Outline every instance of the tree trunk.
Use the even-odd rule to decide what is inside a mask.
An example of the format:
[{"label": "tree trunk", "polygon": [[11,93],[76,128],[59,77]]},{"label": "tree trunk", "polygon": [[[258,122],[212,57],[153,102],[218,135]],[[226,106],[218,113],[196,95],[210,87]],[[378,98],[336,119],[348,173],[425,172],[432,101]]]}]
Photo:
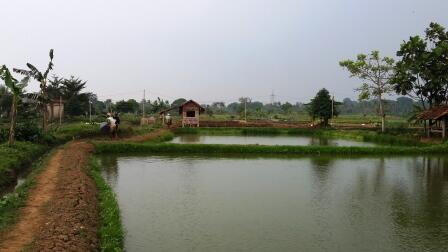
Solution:
[{"label": "tree trunk", "polygon": [[11,110],[11,118],[9,134],[8,145],[11,146],[14,144],[15,137],[16,119],[16,115],[17,111],[16,106],[16,97],[13,96],[13,98]]},{"label": "tree trunk", "polygon": [[383,134],[385,131],[385,115],[383,106],[382,97],[383,96],[379,95],[379,106],[381,121],[381,130]]},{"label": "tree trunk", "polygon": [[43,132],[47,132],[48,126],[48,119],[47,106],[46,101],[47,103],[46,96],[46,83],[42,82],[44,83],[41,83],[42,101],[42,115],[43,119],[42,124],[42,128]]}]

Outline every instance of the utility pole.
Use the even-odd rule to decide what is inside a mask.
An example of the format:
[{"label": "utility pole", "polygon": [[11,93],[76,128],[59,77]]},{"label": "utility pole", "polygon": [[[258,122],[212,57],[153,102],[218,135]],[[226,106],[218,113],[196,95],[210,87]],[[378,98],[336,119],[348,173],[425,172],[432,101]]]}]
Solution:
[{"label": "utility pole", "polygon": [[244,108],[245,122],[247,122],[247,97],[245,97],[244,100]]},{"label": "utility pole", "polygon": [[145,115],[145,102],[146,104],[145,95],[145,88],[143,91],[143,95],[142,110],[142,116],[144,119]]},{"label": "utility pole", "polygon": [[332,120],[334,117],[334,95],[333,94],[332,99],[331,112],[332,110],[331,115]]},{"label": "utility pole", "polygon": [[271,105],[274,105],[275,101],[275,97],[274,90],[272,90],[272,92],[270,96],[270,99]]},{"label": "utility pole", "polygon": [[90,125],[92,122],[92,116],[91,112],[92,102],[89,98],[89,119]]}]

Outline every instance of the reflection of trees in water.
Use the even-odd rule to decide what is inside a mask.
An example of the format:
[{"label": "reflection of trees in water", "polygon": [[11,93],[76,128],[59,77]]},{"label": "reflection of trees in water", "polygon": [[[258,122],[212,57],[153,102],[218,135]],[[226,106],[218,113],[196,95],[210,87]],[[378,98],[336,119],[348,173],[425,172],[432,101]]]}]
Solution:
[{"label": "reflection of trees in water", "polygon": [[309,145],[313,145],[326,146],[330,145],[330,140],[328,138],[320,137],[310,137],[309,140]]},{"label": "reflection of trees in water", "polygon": [[448,234],[447,193],[448,177],[448,158],[442,157],[422,157],[413,159],[415,160],[409,166],[412,175],[415,179],[411,186],[411,190],[406,190],[405,186],[396,185],[393,187],[391,203],[392,213],[392,217],[395,227],[396,235],[401,238],[402,246],[418,246],[426,250],[435,250],[443,248],[448,249],[448,242],[446,238]]},{"label": "reflection of trees in water", "polygon": [[325,184],[327,182],[329,174],[329,170],[330,168],[333,164],[335,159],[331,157],[318,157],[314,158],[310,159],[312,169],[314,176],[314,178],[318,181],[321,186]]},{"label": "reflection of trees in water", "polygon": [[101,156],[100,160],[101,162],[102,172],[105,176],[105,178],[112,186],[116,185],[118,178],[118,167],[117,156],[113,155],[103,155],[105,156]]}]

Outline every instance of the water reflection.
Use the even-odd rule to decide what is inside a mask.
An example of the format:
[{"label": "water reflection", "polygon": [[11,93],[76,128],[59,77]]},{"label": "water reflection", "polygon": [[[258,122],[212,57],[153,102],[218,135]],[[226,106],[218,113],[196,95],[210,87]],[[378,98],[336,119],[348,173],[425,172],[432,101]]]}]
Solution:
[{"label": "water reflection", "polygon": [[395,235],[402,240],[402,247],[407,250],[443,251],[439,248],[448,248],[447,232],[446,227],[448,222],[447,205],[448,159],[445,157],[422,157],[409,164],[409,168],[414,174],[414,188],[408,188],[404,186],[396,185],[394,189],[391,203],[393,220],[395,225]]},{"label": "water reflection", "polygon": [[365,251],[448,251],[448,187],[448,158],[439,156],[415,157],[341,159],[328,157],[301,158],[297,159],[163,157],[131,157],[121,158],[111,157],[102,158],[105,176],[117,192],[122,210],[124,224],[127,230],[126,247],[128,251]]},{"label": "water reflection", "polygon": [[100,160],[102,168],[102,173],[107,182],[113,186],[113,187],[117,184],[118,176],[119,178],[118,169],[118,164],[117,157],[112,155],[103,155]]},{"label": "water reflection", "polygon": [[320,145],[321,146],[377,146],[377,144],[352,140],[307,136],[228,136],[210,135],[188,134],[182,134],[175,137],[170,143],[185,144],[242,144],[246,145],[250,144],[269,145],[279,145],[302,146]]}]

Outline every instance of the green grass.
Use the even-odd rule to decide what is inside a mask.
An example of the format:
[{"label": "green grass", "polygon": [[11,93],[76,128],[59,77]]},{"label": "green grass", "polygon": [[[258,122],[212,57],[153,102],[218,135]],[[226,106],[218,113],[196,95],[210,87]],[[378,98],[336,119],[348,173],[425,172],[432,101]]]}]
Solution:
[{"label": "green grass", "polygon": [[25,142],[16,142],[11,148],[5,143],[0,145],[0,189],[4,188],[11,184],[16,178],[16,174],[35,160],[48,150],[48,146],[41,145]]},{"label": "green grass", "polygon": [[317,129],[295,128],[286,129],[274,128],[179,128],[175,130],[175,134],[192,134],[215,135],[291,135],[296,135],[332,138],[338,138],[349,139],[366,142],[370,142],[391,145],[407,145],[417,146],[422,145],[417,138],[412,136],[406,131],[402,131],[401,135],[396,134],[394,135],[387,133],[385,134],[370,130],[347,130],[325,129]]},{"label": "green grass", "polygon": [[203,155],[214,154],[258,154],[262,155],[266,154],[289,155],[339,155],[343,156],[362,155],[400,155],[423,154],[448,154],[448,145],[444,144],[425,146],[413,146],[409,147],[399,146],[358,147],[321,146],[274,146],[252,145],[221,145],[199,144],[174,144],[164,143],[160,144],[144,143],[143,144],[118,142],[112,143],[95,143],[95,149],[97,153],[145,153],[149,154],[160,153],[195,154]]},{"label": "green grass", "polygon": [[37,176],[42,170],[52,153],[51,151],[50,153],[41,157],[38,161],[34,162],[31,168],[31,173],[27,177],[25,181],[21,185],[17,187],[15,191],[5,195],[0,199],[0,231],[2,231],[6,228],[12,224],[16,222],[18,215],[18,211],[20,207],[24,206],[28,195],[29,189],[35,185],[35,180]]},{"label": "green grass", "polygon": [[[109,137],[104,135],[100,131],[99,124],[88,124],[81,122],[76,123],[71,123],[62,125],[62,126],[52,130],[52,132],[55,136],[55,137],[61,141],[67,141],[72,139],[87,138]],[[119,127],[119,137],[128,137],[133,135],[137,135],[149,133],[156,128],[149,126],[136,126],[128,122],[124,121]]]},{"label": "green grass", "polygon": [[106,182],[101,175],[100,170],[101,169],[95,157],[91,157],[87,169],[90,176],[96,184],[98,205],[99,209],[99,223],[98,234],[100,241],[100,247],[101,251],[123,251],[124,238],[124,234],[121,221],[119,206],[114,193],[111,188]]}]

